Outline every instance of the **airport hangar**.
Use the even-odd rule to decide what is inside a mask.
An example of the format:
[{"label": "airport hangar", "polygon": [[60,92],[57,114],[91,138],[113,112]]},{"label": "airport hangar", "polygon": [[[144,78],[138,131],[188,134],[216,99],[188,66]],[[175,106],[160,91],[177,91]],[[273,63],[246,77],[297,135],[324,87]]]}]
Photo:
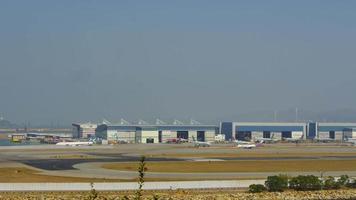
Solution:
[{"label": "airport hangar", "polygon": [[124,141],[130,143],[165,143],[174,140],[178,138],[183,139],[188,141],[192,141],[194,137],[198,141],[212,142],[215,140],[215,136],[218,132],[218,126],[213,125],[189,124],[178,123],[170,124],[150,124],[146,123],[132,124],[125,123],[109,124],[103,124],[99,125],[96,129],[96,136],[105,139],[109,141],[107,142]]},{"label": "airport hangar", "polygon": [[97,124],[94,124],[90,122],[86,122],[88,123],[73,123],[72,126],[72,133],[74,138],[89,138],[93,136],[95,136],[95,131],[97,127]]},{"label": "airport hangar", "polygon": [[356,139],[356,123],[323,123],[313,122],[303,123],[305,122],[297,123],[293,123],[261,122],[221,122],[219,127],[220,133],[225,135],[226,140],[231,140],[235,139],[240,140],[253,140],[266,138],[279,140],[286,139],[304,139],[337,140],[341,141],[349,139]]}]

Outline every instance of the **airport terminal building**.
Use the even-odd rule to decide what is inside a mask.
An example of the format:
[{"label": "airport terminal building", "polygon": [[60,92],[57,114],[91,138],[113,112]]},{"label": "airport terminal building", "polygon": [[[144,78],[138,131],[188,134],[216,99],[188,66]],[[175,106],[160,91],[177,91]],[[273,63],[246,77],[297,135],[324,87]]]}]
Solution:
[{"label": "airport terminal building", "polygon": [[110,142],[115,142],[122,141],[130,143],[165,143],[175,139],[181,139],[191,141],[195,138],[199,141],[204,141],[211,142],[215,140],[215,136],[218,132],[218,127],[213,125],[189,124],[177,123],[169,125],[170,124],[150,124],[146,123],[134,124],[123,123],[113,124],[102,124],[97,127],[96,132],[96,136],[107,140]]},{"label": "airport terminal building", "polygon": [[315,123],[316,129],[316,138],[319,139],[327,139],[340,140],[344,140],[350,138],[356,138],[356,123]]},{"label": "airport terminal building", "polygon": [[233,139],[250,141],[251,140],[272,139],[281,140],[285,139],[288,140],[304,139],[325,140],[336,140],[341,141],[349,139],[356,139],[356,123],[321,123],[317,122],[299,123],[288,123],[280,122],[282,123],[268,122],[220,122],[220,133],[225,134],[226,140],[233,140]]},{"label": "airport terminal building", "polygon": [[220,127],[221,134],[225,134],[225,138],[228,140],[235,140],[233,139],[249,141],[252,140],[257,140],[265,138],[273,139],[282,140],[282,138],[292,138],[294,139],[305,138],[307,132],[307,128],[305,123],[283,123],[261,122],[221,122]]}]

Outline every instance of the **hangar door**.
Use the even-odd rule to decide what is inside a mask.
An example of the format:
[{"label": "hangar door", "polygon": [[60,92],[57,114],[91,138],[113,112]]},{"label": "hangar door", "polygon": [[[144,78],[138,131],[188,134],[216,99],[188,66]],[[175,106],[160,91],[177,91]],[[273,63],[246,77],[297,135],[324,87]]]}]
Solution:
[{"label": "hangar door", "polygon": [[250,141],[252,137],[251,137],[252,135],[250,131],[238,131],[235,135],[235,139],[245,141]]},{"label": "hangar door", "polygon": [[189,135],[188,137],[188,131],[177,131],[177,138],[186,139],[188,139]]},{"label": "hangar door", "polygon": [[205,141],[205,131],[197,131],[197,140],[200,141]]},{"label": "hangar door", "polygon": [[162,143],[162,131],[157,132],[159,133],[158,137],[159,141],[159,143]]},{"label": "hangar door", "polygon": [[329,138],[331,139],[335,139],[335,131],[330,131],[329,134]]},{"label": "hangar door", "polygon": [[290,131],[286,131],[282,132],[282,138],[292,138],[292,132]]}]

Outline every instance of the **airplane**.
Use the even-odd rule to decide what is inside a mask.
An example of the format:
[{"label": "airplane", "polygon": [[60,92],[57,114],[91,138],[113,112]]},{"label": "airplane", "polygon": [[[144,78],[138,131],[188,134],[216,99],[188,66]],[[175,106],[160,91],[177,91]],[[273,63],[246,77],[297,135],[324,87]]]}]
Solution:
[{"label": "airplane", "polygon": [[193,135],[192,137],[194,146],[197,147],[210,147],[211,146],[210,142],[207,142],[197,141]]},{"label": "airplane", "polygon": [[167,139],[166,143],[175,143],[176,144],[187,143],[190,141],[188,139],[180,138],[170,138],[172,139]]},{"label": "airplane", "polygon": [[298,142],[303,140],[304,136],[304,134],[301,134],[303,135],[299,138],[284,138],[282,139],[288,142]]},{"label": "airplane", "polygon": [[188,139],[180,138],[178,138],[177,141],[177,143],[187,143],[190,141]]},{"label": "airplane", "polygon": [[89,141],[87,142],[60,142],[56,143],[56,145],[61,146],[89,146],[93,145],[93,142]]},{"label": "airplane", "polygon": [[238,140],[234,139],[233,142],[234,143],[238,144],[237,145],[245,144],[249,144],[252,142]]},{"label": "airplane", "polygon": [[267,138],[259,137],[254,139],[254,140],[259,142],[262,143],[275,143],[279,140],[276,138],[274,138],[274,132],[271,137],[272,138]]},{"label": "airplane", "polygon": [[239,148],[250,149],[255,148],[258,146],[256,144],[252,143],[248,144],[237,144],[237,147]]},{"label": "airplane", "polygon": [[[233,142],[236,143],[237,147],[240,148],[251,149],[257,147],[257,145],[255,143],[246,141],[242,141],[236,140],[234,137],[233,140],[234,138]],[[261,140],[259,144],[263,143],[261,142]]]}]

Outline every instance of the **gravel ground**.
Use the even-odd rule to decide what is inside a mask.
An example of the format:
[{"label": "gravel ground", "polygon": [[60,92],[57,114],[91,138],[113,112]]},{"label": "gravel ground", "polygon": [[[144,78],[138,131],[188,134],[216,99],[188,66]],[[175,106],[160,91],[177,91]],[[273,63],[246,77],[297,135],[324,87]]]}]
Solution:
[{"label": "gravel ground", "polygon": [[[170,199],[185,200],[203,200],[207,199],[216,200],[230,199],[253,200],[312,200],[316,199],[321,200],[356,200],[356,190],[334,190],[311,192],[302,192],[288,191],[281,193],[265,193],[253,194],[245,192],[232,190],[230,191],[199,191],[190,191],[178,190],[176,191],[169,191],[157,192],[158,199],[166,200]],[[78,200],[83,199],[88,199],[90,193],[76,192],[53,193],[47,192],[48,193],[41,192],[33,193],[13,193],[0,193],[0,199],[7,200],[25,200],[23,199],[31,200],[44,199],[49,200],[60,199],[65,200],[74,199]],[[110,200],[108,199],[117,200],[122,199],[125,194],[121,193],[109,192],[99,193],[99,196],[95,199],[102,200]],[[145,194],[143,199],[153,199],[153,192],[148,194]],[[132,200],[134,196],[131,194],[126,194]]]}]

